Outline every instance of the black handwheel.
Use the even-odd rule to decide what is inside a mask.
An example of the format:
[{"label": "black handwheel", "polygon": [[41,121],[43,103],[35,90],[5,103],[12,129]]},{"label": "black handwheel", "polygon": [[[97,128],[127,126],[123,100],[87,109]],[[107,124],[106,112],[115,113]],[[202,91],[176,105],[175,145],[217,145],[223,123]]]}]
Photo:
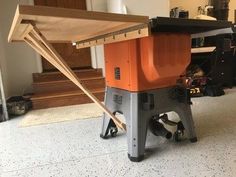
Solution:
[{"label": "black handwheel", "polygon": [[111,137],[115,137],[116,136],[118,132],[118,128],[116,127],[111,127],[110,129],[110,133]]}]

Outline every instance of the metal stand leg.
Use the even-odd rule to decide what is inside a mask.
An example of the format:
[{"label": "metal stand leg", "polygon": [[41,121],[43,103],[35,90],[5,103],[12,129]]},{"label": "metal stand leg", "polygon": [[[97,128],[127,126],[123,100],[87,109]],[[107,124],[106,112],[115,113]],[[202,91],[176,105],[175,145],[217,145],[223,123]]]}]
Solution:
[{"label": "metal stand leg", "polygon": [[108,116],[104,114],[103,116],[103,120],[102,129],[100,136],[101,138],[106,139],[108,138],[109,130],[111,125],[111,121],[112,121]]},{"label": "metal stand leg", "polygon": [[[116,126],[112,120],[108,115],[104,113],[103,116],[102,130],[100,136],[101,138],[106,139],[108,138],[108,136],[110,128],[116,128]],[[106,88],[105,96],[105,100],[104,100],[106,107],[111,111],[115,111],[112,109],[113,105],[112,96],[112,92],[108,89]]]},{"label": "metal stand leg", "polygon": [[129,116],[126,116],[127,130],[128,151],[128,156],[131,161],[136,162],[143,160],[144,156],[146,139],[147,131],[147,123],[149,119],[143,114],[142,109],[141,111],[139,107],[138,94],[132,94],[130,103],[131,105]]},{"label": "metal stand leg", "polygon": [[0,122],[9,120],[8,112],[7,108],[5,95],[3,83],[2,72],[0,67],[0,89],[1,99],[2,105],[3,115],[1,115],[0,120]]},{"label": "metal stand leg", "polygon": [[[144,157],[146,140],[147,130],[148,125],[150,120],[153,116],[172,111],[175,111],[179,116],[182,121],[176,125],[185,129],[188,137],[192,143],[197,141],[192,114],[190,106],[190,100],[188,96],[187,91],[185,88],[174,87],[152,90],[144,92],[131,92],[116,88],[107,87],[105,98],[105,104],[112,113],[118,112],[123,113],[126,120],[127,135],[128,149],[128,156],[131,161],[136,162],[141,161]],[[103,123],[101,137],[103,138],[107,138],[109,133],[112,135],[111,131],[115,124],[107,115],[103,115]],[[157,129],[160,131],[160,128]]]},{"label": "metal stand leg", "polygon": [[194,123],[193,119],[190,105],[186,104],[179,104],[179,106],[177,107],[175,111],[179,116],[183,124],[188,137],[191,142],[197,142],[197,139],[195,130]]}]

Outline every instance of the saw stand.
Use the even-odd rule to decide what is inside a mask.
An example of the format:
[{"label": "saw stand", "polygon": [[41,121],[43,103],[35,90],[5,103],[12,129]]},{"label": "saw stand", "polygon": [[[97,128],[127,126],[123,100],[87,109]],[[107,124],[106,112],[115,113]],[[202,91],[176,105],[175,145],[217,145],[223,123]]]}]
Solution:
[{"label": "saw stand", "polygon": [[[207,31],[231,27],[232,22],[183,19],[178,19],[159,17],[150,20],[148,16],[126,15],[109,13],[85,11],[74,9],[34,6],[18,5],[8,37],[8,42],[24,41],[62,73],[90,98],[105,114],[104,117],[101,137],[107,138],[109,133],[113,136],[118,132],[117,127],[126,132],[126,125],[127,123],[128,154],[132,161],[141,161],[144,155],[146,135],[149,120],[153,120],[153,117],[157,117],[162,113],[174,111],[178,114],[189,138],[192,142],[197,141],[190,107],[190,102],[187,90],[176,85],[176,80],[184,71],[189,63],[191,55],[191,35]],[[66,62],[52,46],[52,42],[61,43],[76,43],[76,49],[105,44],[106,53],[109,57],[105,57],[106,71],[106,86],[105,105],[99,101],[70,68]],[[113,114],[117,112],[122,113],[126,119],[126,124]],[[130,75],[123,71],[130,71]],[[154,56],[152,51],[157,52]]]},{"label": "saw stand", "polygon": [[[124,115],[126,122],[127,131],[128,151],[128,156],[131,161],[138,162],[143,160],[145,151],[145,146],[148,124],[151,118],[156,115],[173,111],[177,113],[183,124],[188,137],[191,142],[196,142],[197,140],[190,105],[190,100],[188,90],[183,87],[175,86],[167,88],[163,88],[141,92],[131,92],[124,90],[116,88],[107,87],[105,95],[105,105],[113,114],[120,113]],[[110,132],[111,136],[113,136],[117,133],[115,125],[110,117],[104,114],[103,118],[103,122],[102,131],[100,136],[103,138],[108,138]]]}]

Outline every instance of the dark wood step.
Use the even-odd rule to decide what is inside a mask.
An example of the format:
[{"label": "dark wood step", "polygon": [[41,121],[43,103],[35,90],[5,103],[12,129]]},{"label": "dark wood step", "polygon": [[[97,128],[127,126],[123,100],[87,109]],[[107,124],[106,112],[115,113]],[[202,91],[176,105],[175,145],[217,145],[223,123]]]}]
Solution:
[{"label": "dark wood step", "polygon": [[[31,98],[33,105],[33,109],[41,109],[55,107],[72,105],[90,103],[92,103],[92,100],[86,95],[81,91],[70,91],[66,92],[58,92],[47,94],[37,94],[32,96]],[[104,89],[94,89],[90,91],[101,101],[105,100],[104,99]]]},{"label": "dark wood step", "polygon": [[[51,81],[37,82],[33,83],[33,87],[34,91],[35,94],[42,93],[51,93],[61,91],[61,92],[70,91],[76,91],[80,89],[74,84],[74,83],[69,80],[59,80],[57,81]],[[105,88],[105,81],[104,77],[98,76],[100,77],[93,77],[85,79],[81,79],[82,83],[83,84],[89,89]]]},{"label": "dark wood step", "polygon": [[[37,73],[33,73],[33,81],[34,83],[41,82],[60,81],[58,80],[68,80],[68,78],[58,71],[59,72],[55,72]],[[74,70],[75,74],[81,79],[97,77],[102,77],[102,69],[83,69],[81,70]]]}]

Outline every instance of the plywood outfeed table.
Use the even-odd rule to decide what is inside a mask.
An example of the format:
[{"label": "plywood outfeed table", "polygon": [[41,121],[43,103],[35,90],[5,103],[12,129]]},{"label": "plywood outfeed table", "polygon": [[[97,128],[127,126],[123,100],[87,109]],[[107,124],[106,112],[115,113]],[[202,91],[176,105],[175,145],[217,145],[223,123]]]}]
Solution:
[{"label": "plywood outfeed table", "polygon": [[62,43],[66,42],[70,43],[77,42],[77,49],[96,45],[110,43],[120,41],[148,36],[149,32],[148,25],[150,19],[146,16],[125,15],[97,12],[60,8],[37,6],[31,6],[19,5],[17,8],[10,31],[8,39],[9,42],[24,41],[53,65],[76,85],[90,98],[109,116],[120,129],[126,130],[126,125],[116,117],[84,86],[80,80],[67,64],[64,59],[60,56],[50,43],[55,42]]}]

